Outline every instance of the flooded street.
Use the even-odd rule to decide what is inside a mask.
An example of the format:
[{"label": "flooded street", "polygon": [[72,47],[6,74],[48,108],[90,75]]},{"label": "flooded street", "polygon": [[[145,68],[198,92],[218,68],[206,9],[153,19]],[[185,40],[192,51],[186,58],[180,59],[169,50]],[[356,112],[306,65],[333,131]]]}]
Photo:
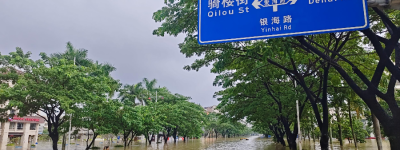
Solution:
[{"label": "flooded street", "polygon": [[[144,150],[142,149],[151,150],[288,150],[289,148],[278,145],[272,142],[272,139],[262,138],[257,136],[248,137],[249,140],[240,140],[240,138],[222,138],[216,139],[210,138],[193,139],[195,140],[189,139],[186,143],[181,140],[175,143],[171,140],[166,144],[160,143],[158,144],[154,143],[150,146],[145,143],[145,141],[140,141],[133,143],[134,144],[126,149],[129,150]],[[376,140],[366,140],[366,143],[359,143],[359,147],[358,150],[376,150]],[[318,143],[314,143],[311,139],[311,143],[307,140],[303,142],[303,150],[318,150]],[[27,150],[52,150],[50,142],[39,142],[36,148],[31,148]],[[82,142],[78,142],[77,144],[71,146],[71,150],[84,150],[86,143]],[[354,145],[347,143],[349,141],[345,141],[345,146],[344,144],[343,150],[355,150]],[[114,146],[118,145],[122,143],[113,143],[110,148],[112,150],[124,150],[124,148]],[[383,140],[383,150],[389,150],[389,143],[387,140]],[[339,144],[336,140],[333,145],[333,150],[340,150]],[[99,147],[103,147],[107,145],[101,141],[97,141],[95,146]],[[7,147],[7,150],[22,150],[22,148],[16,147]],[[61,150],[61,145],[59,145],[59,149]]]}]

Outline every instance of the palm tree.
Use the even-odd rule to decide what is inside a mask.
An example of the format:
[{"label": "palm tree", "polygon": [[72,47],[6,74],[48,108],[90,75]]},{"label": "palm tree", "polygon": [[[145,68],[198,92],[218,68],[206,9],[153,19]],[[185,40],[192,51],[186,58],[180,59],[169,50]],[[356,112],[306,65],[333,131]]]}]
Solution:
[{"label": "palm tree", "polygon": [[101,68],[98,70],[101,70],[101,72],[103,75],[110,76],[110,73],[117,70],[116,69],[113,65],[112,65],[108,63],[106,63],[102,64],[96,61],[96,63],[93,63],[93,67]]},{"label": "palm tree", "polygon": [[[50,54],[50,58],[65,59],[71,62],[74,62],[76,66],[93,67],[97,69],[95,70],[100,70],[89,75],[94,76],[103,75],[107,76],[111,79],[112,79],[110,83],[112,89],[110,93],[107,94],[111,97],[113,96],[115,91],[120,88],[121,85],[120,85],[118,80],[113,80],[110,73],[116,70],[116,68],[110,64],[108,63],[101,64],[98,61],[94,62],[91,59],[87,58],[88,54],[88,50],[84,49],[78,49],[74,48],[71,42],[67,42],[66,50],[62,53],[56,53]],[[44,55],[43,55],[42,57],[48,57]]]},{"label": "palm tree", "polygon": [[148,90],[150,92],[152,92],[156,90],[157,88],[154,86],[157,84],[157,80],[156,79],[150,80],[149,81],[146,77],[145,79],[144,77],[143,82],[145,86],[147,91]]},{"label": "palm tree", "polygon": [[75,59],[75,62],[77,66],[83,66],[87,67],[94,63],[93,62],[92,60],[87,58],[88,50],[84,49],[75,49],[72,44],[71,42],[67,42],[67,47],[66,45],[67,50],[65,52],[61,53],[54,53],[49,56],[61,59],[66,59],[72,61]]},{"label": "palm tree", "polygon": [[151,97],[156,95],[155,94],[155,93],[158,88],[156,88],[157,81],[156,79],[150,80],[149,81],[146,77],[145,79],[144,77],[143,82],[146,89],[146,93],[145,93],[147,97],[143,99],[145,100],[144,101],[147,105],[149,99],[150,101],[151,99]]},{"label": "palm tree", "polygon": [[135,100],[138,99],[142,104],[143,106],[143,99],[142,97],[144,89],[141,82],[138,83],[133,85],[125,85],[123,89],[121,89],[119,94],[118,97],[119,98],[121,99],[121,102],[127,103],[131,103],[135,104]]}]

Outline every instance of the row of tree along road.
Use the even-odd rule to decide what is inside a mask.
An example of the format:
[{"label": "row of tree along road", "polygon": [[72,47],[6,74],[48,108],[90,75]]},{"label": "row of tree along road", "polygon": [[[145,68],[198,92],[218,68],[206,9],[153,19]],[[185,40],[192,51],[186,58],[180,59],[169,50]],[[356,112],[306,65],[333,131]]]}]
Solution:
[{"label": "row of tree along road", "polygon": [[[258,130],[273,134],[278,142],[285,145],[284,136],[291,150],[297,149],[296,138],[299,133],[296,118],[296,100],[299,101],[302,134],[319,137],[322,150],[328,150],[330,135],[328,129],[332,128],[332,135],[339,139],[348,138],[361,142],[368,131],[361,131],[360,117],[365,117],[373,127],[378,140],[379,149],[381,149],[381,128],[384,136],[389,138],[391,149],[396,150],[400,149],[400,111],[398,93],[395,89],[395,85],[400,79],[400,46],[398,42],[400,37],[400,10],[387,10],[383,11],[377,8],[369,8],[370,28],[360,31],[353,31],[261,40],[202,45],[198,44],[197,30],[198,0],[171,0],[165,2],[166,6],[154,13],[152,18],[157,22],[162,22],[161,26],[153,31],[153,34],[159,36],[184,34],[186,37],[183,42],[179,44],[180,50],[186,57],[204,56],[190,65],[184,66],[186,70],[198,70],[203,67],[212,64],[211,72],[218,74],[214,82],[214,86],[221,86],[225,89],[214,94],[221,102],[218,107],[224,113],[234,120],[246,118],[256,126]],[[355,116],[351,116],[353,111],[357,111]]]},{"label": "row of tree along road", "polygon": [[[251,131],[240,123],[221,119],[215,114],[207,115],[201,106],[189,101],[190,97],[172,93],[165,87],[156,87],[157,81],[144,78],[142,82],[131,85],[123,85],[109,74],[116,69],[111,64],[103,64],[92,60],[87,57],[88,51],[83,49],[76,49],[68,42],[66,52],[48,55],[44,53],[40,54],[41,58],[37,60],[30,59],[31,52],[24,53],[20,47],[8,55],[0,55],[0,78],[1,82],[0,93],[0,104],[8,104],[0,110],[2,121],[7,121],[8,117],[12,117],[7,112],[12,109],[19,109],[18,116],[25,116],[29,114],[35,114],[44,118],[47,123],[48,134],[52,141],[53,150],[58,150],[57,145],[61,136],[64,150],[66,143],[67,135],[72,132],[77,133],[69,130],[71,125],[75,129],[87,129],[94,134],[91,138],[86,139],[86,149],[92,148],[97,137],[101,135],[110,135],[121,136],[125,146],[130,146],[136,136],[144,135],[150,145],[152,141],[151,137],[161,132],[166,143],[169,137],[183,136],[185,140],[189,137],[200,137],[204,133],[211,133],[233,135],[246,134]],[[113,99],[114,94],[118,94],[118,98]]]}]

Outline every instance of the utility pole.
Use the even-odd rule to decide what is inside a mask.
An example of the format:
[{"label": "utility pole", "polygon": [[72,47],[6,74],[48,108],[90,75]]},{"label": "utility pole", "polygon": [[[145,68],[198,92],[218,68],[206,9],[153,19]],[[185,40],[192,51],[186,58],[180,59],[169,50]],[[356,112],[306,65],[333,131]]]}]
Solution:
[{"label": "utility pole", "polygon": [[[160,89],[160,85],[159,88],[156,88],[156,97],[155,104],[156,104],[157,103],[158,97],[158,90]],[[155,138],[157,139],[155,140],[158,145],[159,141],[159,132],[158,130]],[[156,109],[156,105],[155,106],[155,110]]]},{"label": "utility pole", "polygon": [[[156,137],[154,138],[156,138],[155,142],[156,142],[157,145],[159,141],[158,138],[159,134],[158,136],[159,132],[157,131]],[[156,98],[155,103],[157,103],[157,93],[158,89],[156,89]],[[156,106],[155,104],[155,108],[156,110]]]},{"label": "utility pole", "polygon": [[[71,127],[72,113],[70,116],[69,123],[69,127],[68,140],[69,140],[67,149],[70,150],[71,139],[70,135],[71,137],[71,133],[72,127]],[[76,62],[76,57],[74,57],[74,67]]]},{"label": "utility pole", "polygon": [[332,123],[332,119],[331,117],[329,126],[330,130],[330,145],[333,149],[333,142],[332,137],[333,139],[332,134],[332,126],[331,128],[333,121]]},{"label": "utility pole", "polygon": [[68,139],[69,137],[68,141],[69,139],[68,146],[68,150],[70,150],[71,138],[71,129],[72,131],[71,123],[72,113],[70,116],[69,125],[70,123],[69,127],[70,125],[69,130],[69,134]]},{"label": "utility pole", "polygon": [[301,136],[300,124],[299,113],[299,109],[298,100],[296,100],[297,115],[298,127],[298,136],[299,150],[302,150],[302,146],[301,141],[302,143]]},{"label": "utility pole", "polygon": [[[298,102],[299,103],[297,99],[296,101],[297,115],[298,129],[298,136],[299,150],[302,150],[302,145],[301,141],[302,143],[301,136],[300,121],[299,114],[299,106]],[[297,84],[295,80],[294,83],[295,89],[297,86]]]}]

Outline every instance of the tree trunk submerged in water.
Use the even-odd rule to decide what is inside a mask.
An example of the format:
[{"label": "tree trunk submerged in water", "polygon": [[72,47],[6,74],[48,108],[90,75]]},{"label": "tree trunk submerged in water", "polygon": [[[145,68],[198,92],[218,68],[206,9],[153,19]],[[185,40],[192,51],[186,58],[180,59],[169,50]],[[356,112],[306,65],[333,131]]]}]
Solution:
[{"label": "tree trunk submerged in water", "polygon": [[163,138],[164,138],[163,141],[164,139],[164,144],[167,144],[168,140],[169,135],[168,137],[168,135],[164,135]]},{"label": "tree trunk submerged in water", "polygon": [[281,145],[286,146],[286,144],[284,140],[284,135],[285,133],[279,129],[278,130],[279,137],[278,135],[277,139],[278,141]]},{"label": "tree trunk submerged in water", "polygon": [[290,150],[297,150],[297,145],[296,140],[298,133],[298,126],[296,123],[294,126],[293,134],[290,127],[291,126],[287,120],[281,120],[282,123],[284,127],[287,139],[287,140]]},{"label": "tree trunk submerged in water", "polygon": [[285,141],[283,137],[278,137],[278,139],[277,139],[279,143],[283,146],[287,146],[286,145]]},{"label": "tree trunk submerged in water", "polygon": [[66,144],[66,134],[63,134],[62,143],[62,150],[65,150],[66,146],[65,148]]},{"label": "tree trunk submerged in water", "polygon": [[163,139],[165,143],[165,145],[168,141],[168,139],[171,135],[170,136],[172,128],[171,127],[167,127],[166,129],[166,133],[163,132],[164,135],[163,136],[164,139]]},{"label": "tree trunk submerged in water", "polygon": [[[286,144],[284,138],[285,132],[281,130],[283,129],[278,128],[277,125],[270,125],[269,128],[273,133],[274,135],[274,139],[276,140],[275,142],[279,143],[284,146],[286,146]],[[268,137],[268,135],[266,134],[263,136]]]},{"label": "tree trunk submerged in water", "polygon": [[389,139],[391,150],[400,150],[400,130],[398,126],[396,130],[395,128],[396,131],[394,131],[393,130],[392,135],[389,136]]},{"label": "tree trunk submerged in water", "polygon": [[93,133],[93,138],[90,144],[88,146],[87,144],[86,150],[88,150],[93,147],[95,147],[95,141],[98,135],[98,133],[97,135],[94,131]]},{"label": "tree trunk submerged in water", "polygon": [[394,121],[389,124],[389,126],[383,126],[384,131],[386,135],[387,136],[390,143],[390,149],[393,150],[400,150],[400,126],[397,125],[400,124],[400,119],[396,119],[398,118],[396,117],[395,121]]},{"label": "tree trunk submerged in water", "polygon": [[378,150],[382,150],[382,142],[381,133],[379,121],[376,117],[376,116],[372,114],[372,120],[373,124],[374,132],[376,139]]},{"label": "tree trunk submerged in water", "polygon": [[[320,142],[321,150],[329,150],[329,137],[328,133],[329,123],[330,120],[329,119],[328,100],[328,95],[327,91],[328,87],[328,79],[330,64],[327,64],[324,68],[322,82],[322,97],[320,100],[320,101],[322,108],[322,118],[320,115],[317,104],[316,105],[315,98],[313,101],[309,101],[311,102],[314,113],[317,120],[318,125],[320,129]],[[309,93],[309,89],[307,89],[308,91]],[[303,82],[305,82],[304,79]]]},{"label": "tree trunk submerged in water", "polygon": [[[297,126],[296,124],[294,128],[293,134],[290,130],[289,125],[288,125],[284,128],[286,128],[285,131],[287,139],[287,140],[290,150],[297,150],[297,145],[296,141],[297,135]],[[281,139],[283,140],[283,138]],[[283,142],[285,141],[281,141]]]},{"label": "tree trunk submerged in water", "polygon": [[[47,127],[48,127],[49,136],[52,140],[52,144],[53,150],[58,150],[58,143],[60,136],[58,130],[59,125],[51,122],[52,121],[47,121],[48,125]],[[57,117],[54,119],[57,121],[60,119]],[[63,113],[63,111],[60,112]]]},{"label": "tree trunk submerged in water", "polygon": [[339,137],[338,138],[340,145],[341,146],[343,146],[342,130],[341,127],[341,118],[339,112],[340,112],[338,106],[336,109],[336,114],[338,126],[338,133]]},{"label": "tree trunk submerged in water", "polygon": [[148,132],[147,135],[147,140],[150,146],[152,142],[152,138],[153,134],[152,135],[148,135]]},{"label": "tree trunk submerged in water", "polygon": [[[329,123],[329,119],[328,100],[327,89],[328,83],[328,79],[330,64],[326,64],[328,65],[324,67],[323,78],[323,96],[321,100],[321,103],[323,111],[322,114],[322,120],[319,120],[320,123],[319,124],[321,135],[320,142],[321,150],[329,150],[329,137],[328,133]],[[317,118],[320,119],[321,119],[321,118]]]},{"label": "tree trunk submerged in water", "polygon": [[176,143],[177,129],[176,127],[173,132],[173,135],[174,143]]},{"label": "tree trunk submerged in water", "polygon": [[124,129],[123,133],[124,131],[123,136],[124,136],[123,139],[124,143],[124,147],[127,147],[128,143],[128,139],[129,135],[131,132],[130,130],[127,134],[125,130]]},{"label": "tree trunk submerged in water", "polygon": [[293,134],[292,135],[288,135],[287,138],[288,143],[290,150],[297,150],[297,146],[296,139],[297,135]]},{"label": "tree trunk submerged in water", "polygon": [[353,138],[356,149],[357,147],[357,140],[354,133],[353,125],[351,111],[351,105],[349,100],[348,107],[349,117],[350,121],[350,125]]},{"label": "tree trunk submerged in water", "polygon": [[321,133],[320,143],[321,149],[322,150],[329,150],[329,137],[327,133],[323,134]]},{"label": "tree trunk submerged in water", "polygon": [[57,137],[51,137],[52,139],[52,144],[53,150],[58,150],[58,146],[57,148],[59,138]]},{"label": "tree trunk submerged in water", "polygon": [[130,146],[130,145],[136,136],[136,134],[132,131],[130,140],[129,141],[128,146]]}]

